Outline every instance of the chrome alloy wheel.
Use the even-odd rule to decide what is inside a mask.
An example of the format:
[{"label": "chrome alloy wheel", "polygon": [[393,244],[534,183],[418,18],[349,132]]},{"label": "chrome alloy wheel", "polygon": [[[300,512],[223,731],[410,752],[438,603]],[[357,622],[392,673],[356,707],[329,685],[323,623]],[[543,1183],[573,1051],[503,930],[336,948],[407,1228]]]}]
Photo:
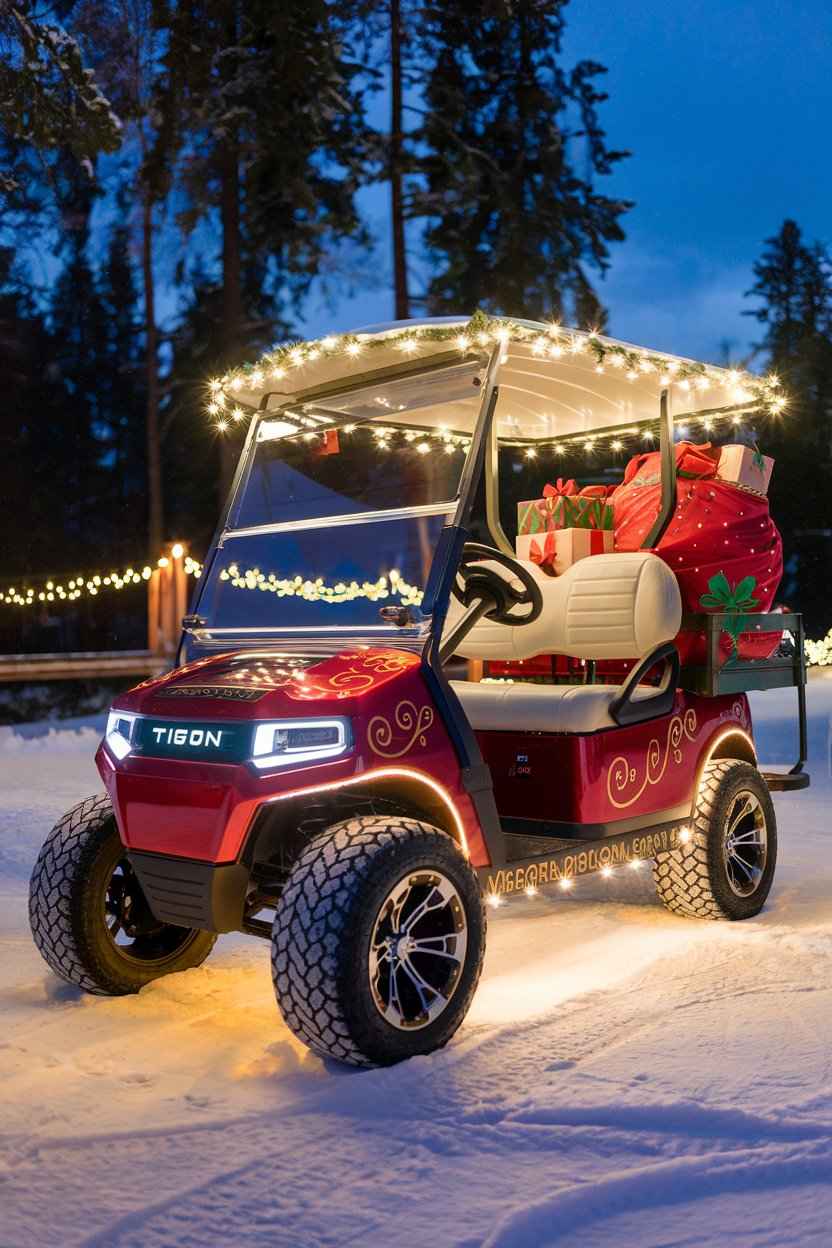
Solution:
[{"label": "chrome alloy wheel", "polygon": [[768,841],[765,815],[759,799],[755,794],[747,790],[742,790],[736,794],[729,811],[723,844],[723,856],[728,882],[733,892],[740,897],[750,897],[757,889],[766,867],[768,850]]},{"label": "chrome alloy wheel", "polygon": [[460,895],[449,879],[438,871],[425,871],[406,876],[395,885],[381,905],[370,940],[369,957],[369,980],[374,1003],[385,1020],[399,1030],[415,1030],[429,1025],[444,1011],[460,979],[467,949],[467,923]]}]

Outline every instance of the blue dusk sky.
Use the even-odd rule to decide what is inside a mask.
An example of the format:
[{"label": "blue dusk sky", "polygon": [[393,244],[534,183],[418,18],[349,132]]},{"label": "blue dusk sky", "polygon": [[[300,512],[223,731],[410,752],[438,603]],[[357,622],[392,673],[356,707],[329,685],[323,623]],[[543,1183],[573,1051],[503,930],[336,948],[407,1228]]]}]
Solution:
[{"label": "blue dusk sky", "polygon": [[[610,97],[600,113],[610,146],[633,152],[598,188],[636,203],[624,220],[627,241],[613,247],[610,270],[596,286],[610,313],[609,333],[627,340],[697,358],[721,360],[728,342],[733,359],[744,355],[757,335],[757,323],[741,314],[763,240],[775,233],[788,215],[796,219],[809,239],[831,242],[832,170],[829,133],[832,122],[832,4],[827,0],[634,0],[573,0],[568,9],[563,63],[593,58],[608,68],[605,85]],[[390,318],[392,301],[388,286],[338,301],[333,309],[311,308],[304,330],[311,334]],[[364,193],[364,204],[379,237],[379,264],[383,270],[389,250],[384,194],[375,190]]]}]

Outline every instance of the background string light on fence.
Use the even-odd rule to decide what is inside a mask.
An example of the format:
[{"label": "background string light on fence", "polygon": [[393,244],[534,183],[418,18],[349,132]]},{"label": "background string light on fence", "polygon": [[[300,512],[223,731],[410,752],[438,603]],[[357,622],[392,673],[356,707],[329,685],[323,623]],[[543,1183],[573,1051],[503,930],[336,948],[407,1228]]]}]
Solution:
[{"label": "background string light on fence", "polygon": [[84,597],[92,597],[109,590],[122,590],[149,580],[152,574],[152,568],[146,565],[137,570],[131,566],[122,571],[107,571],[80,574],[75,577],[50,579],[36,586],[12,585],[0,592],[0,604],[22,607],[62,601],[71,602]]}]

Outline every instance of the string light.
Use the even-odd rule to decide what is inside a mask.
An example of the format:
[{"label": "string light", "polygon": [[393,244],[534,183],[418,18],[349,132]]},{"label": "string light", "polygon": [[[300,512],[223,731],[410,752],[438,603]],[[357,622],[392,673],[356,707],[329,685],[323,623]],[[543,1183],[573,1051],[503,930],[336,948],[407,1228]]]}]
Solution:
[{"label": "string light", "polygon": [[395,597],[401,598],[402,605],[419,606],[423,599],[423,590],[407,582],[396,568],[372,582],[340,581],[334,585],[327,585],[321,577],[311,579],[297,575],[287,578],[280,578],[273,572],[266,574],[256,567],[241,571],[236,563],[220,572],[219,579],[235,588],[272,593],[279,597],[296,597],[312,602],[323,602],[333,606],[363,598],[373,602]]},{"label": "string light", "polygon": [[617,369],[625,369],[628,381],[656,373],[661,386],[677,383],[684,389],[731,388],[739,402],[753,401],[774,415],[780,414],[786,406],[786,397],[780,393],[780,378],[774,373],[759,378],[738,369],[726,371],[700,363],[675,359],[605,339],[594,331],[567,330],[553,324],[542,334],[540,327],[532,327],[504,318],[492,318],[479,311],[464,325],[425,325],[387,334],[361,335],[327,335],[319,340],[281,345],[268,353],[259,365],[234,372],[221,379],[213,378],[208,384],[210,416],[218,415],[223,390],[259,389],[267,373],[273,377],[284,377],[289,371],[321,357],[330,359],[345,355],[354,360],[366,349],[396,347],[409,354],[422,344],[443,343],[453,344],[464,354],[475,344],[483,348],[495,342],[507,344],[511,341],[529,345],[534,355],[549,354],[556,358],[565,350],[574,355],[587,351],[595,357],[595,370],[603,375],[607,363]]},{"label": "string light", "polygon": [[805,640],[805,658],[808,666],[832,666],[832,629],[830,629],[822,640]]},{"label": "string light", "polygon": [[131,566],[121,571],[104,571],[84,574],[58,581],[51,579],[42,584],[23,587],[12,585],[0,591],[0,604],[21,607],[31,607],[44,602],[72,602],[86,596],[94,597],[104,590],[122,590],[149,581],[153,570],[148,564],[139,569],[135,569]]}]

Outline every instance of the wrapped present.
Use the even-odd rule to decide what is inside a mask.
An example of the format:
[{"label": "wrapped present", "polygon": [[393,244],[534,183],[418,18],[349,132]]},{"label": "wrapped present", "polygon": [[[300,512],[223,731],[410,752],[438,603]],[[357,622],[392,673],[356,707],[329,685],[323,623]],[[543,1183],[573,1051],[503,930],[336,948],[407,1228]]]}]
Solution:
[{"label": "wrapped present", "polygon": [[613,508],[605,501],[605,497],[596,493],[596,487],[589,487],[579,493],[574,491],[575,481],[564,483],[559,479],[556,486],[545,486],[542,498],[518,502],[518,535],[529,535],[570,528],[613,530]]},{"label": "wrapped present", "polygon": [[580,559],[596,554],[611,553],[614,548],[614,536],[612,530],[581,527],[551,530],[537,536],[529,535],[518,535],[515,546],[519,558],[537,564],[550,575],[560,575]]},{"label": "wrapped present", "polygon": [[762,455],[757,448],[738,444],[729,444],[722,447],[717,472],[717,476],[722,480],[733,483],[762,495],[767,494],[774,462],[772,458]]}]

